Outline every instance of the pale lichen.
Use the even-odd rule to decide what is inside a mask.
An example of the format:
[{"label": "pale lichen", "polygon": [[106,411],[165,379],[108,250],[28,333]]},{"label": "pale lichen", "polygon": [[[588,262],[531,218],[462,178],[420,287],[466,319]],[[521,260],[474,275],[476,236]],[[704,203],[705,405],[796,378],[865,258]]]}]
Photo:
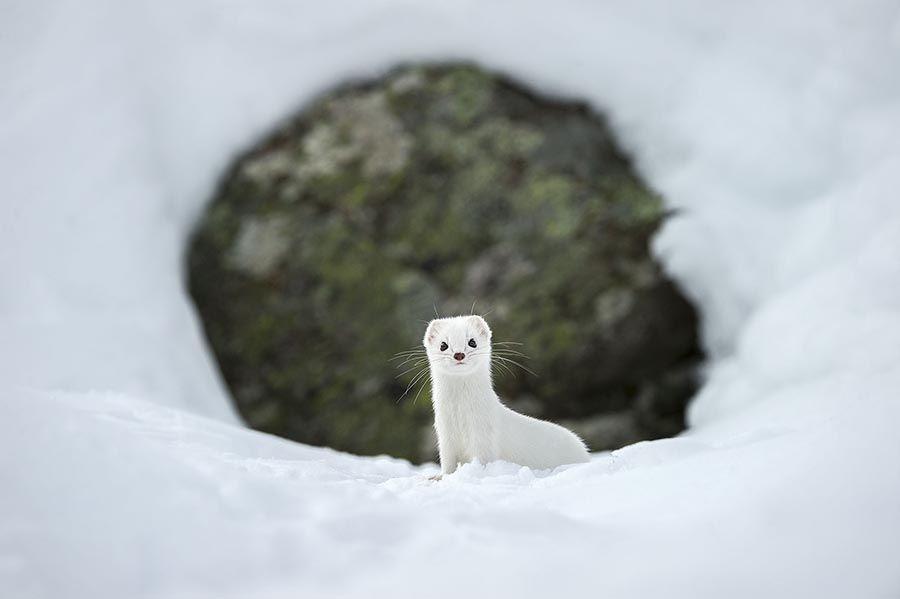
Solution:
[{"label": "pale lichen", "polygon": [[255,277],[264,277],[271,273],[288,250],[291,244],[290,219],[282,215],[270,215],[261,217],[248,216],[243,219],[237,236],[229,254],[229,263],[235,268]]}]

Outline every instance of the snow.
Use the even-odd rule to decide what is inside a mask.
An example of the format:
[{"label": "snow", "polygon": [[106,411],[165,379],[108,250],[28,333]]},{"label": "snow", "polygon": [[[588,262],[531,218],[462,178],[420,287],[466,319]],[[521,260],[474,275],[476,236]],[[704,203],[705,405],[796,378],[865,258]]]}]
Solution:
[{"label": "snow", "polygon": [[[0,596],[51,597],[538,596],[575,593],[619,597],[880,597],[900,595],[900,436],[900,201],[900,9],[891,1],[717,3],[710,0],[610,2],[458,2],[352,1],[336,7],[269,0],[247,3],[208,0],[125,2],[6,3],[0,48],[0,189],[3,195],[0,242]],[[189,227],[231,157],[298,105],[345,78],[375,74],[401,60],[469,58],[514,75],[549,93],[584,98],[606,111],[647,178],[679,213],[655,239],[655,251],[702,309],[708,380],[689,410],[693,430],[678,438],[634,445],[555,472],[534,472],[509,464],[470,465],[439,483],[426,480],[435,470],[388,458],[361,458],[291,443],[241,428],[227,399],[184,289],[181,259]]]}]

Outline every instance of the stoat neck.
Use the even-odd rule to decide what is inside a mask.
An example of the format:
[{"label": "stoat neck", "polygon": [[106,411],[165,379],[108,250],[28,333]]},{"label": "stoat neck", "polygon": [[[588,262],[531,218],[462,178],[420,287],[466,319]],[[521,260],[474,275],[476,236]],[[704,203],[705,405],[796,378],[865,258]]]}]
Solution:
[{"label": "stoat neck", "polygon": [[437,403],[444,397],[454,397],[457,401],[467,399],[483,401],[494,398],[494,394],[489,370],[483,369],[464,376],[444,375],[439,374],[433,377],[433,395]]}]

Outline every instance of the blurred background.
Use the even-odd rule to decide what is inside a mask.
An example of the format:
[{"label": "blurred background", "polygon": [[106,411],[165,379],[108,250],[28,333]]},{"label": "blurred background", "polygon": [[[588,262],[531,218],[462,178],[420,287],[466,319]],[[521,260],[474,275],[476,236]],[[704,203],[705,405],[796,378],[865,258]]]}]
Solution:
[{"label": "blurred background", "polygon": [[695,310],[652,257],[648,242],[666,217],[663,200],[640,178],[601,114],[580,103],[540,95],[511,79],[469,63],[406,65],[377,78],[344,85],[310,103],[244,152],[232,164],[196,228],[188,254],[189,287],[218,363],[242,417],[253,427],[307,443],[363,454],[386,453],[420,462],[435,459],[427,365],[415,358],[390,360],[395,354],[419,346],[427,320],[436,315],[484,313],[494,329],[494,340],[517,343],[520,365],[505,362],[494,371],[497,390],[508,406],[530,415],[566,422],[595,450],[612,449],[641,440],[673,435],[683,429],[685,405],[696,389],[700,353]]},{"label": "blurred background", "polygon": [[[898,597],[900,538],[900,200],[900,6],[896,0],[633,0],[628,2],[569,0],[347,0],[337,3],[285,0],[11,0],[0,9],[0,598],[97,598],[496,597]],[[486,315],[498,342],[521,343],[522,365],[494,371],[498,393],[515,409],[572,426],[596,450],[589,463],[537,472],[511,464],[468,465],[438,483],[434,480],[429,389],[392,356],[419,346],[428,319],[472,311]]]}]

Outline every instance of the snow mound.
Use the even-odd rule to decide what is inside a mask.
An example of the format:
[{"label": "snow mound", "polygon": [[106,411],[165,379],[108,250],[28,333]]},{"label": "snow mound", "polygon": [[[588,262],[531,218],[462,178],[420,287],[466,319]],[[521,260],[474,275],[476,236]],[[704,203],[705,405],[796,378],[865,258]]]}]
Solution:
[{"label": "snow mound", "polygon": [[[0,507],[0,595],[14,597],[210,597],[542,595],[874,597],[900,594],[900,509],[900,441],[900,342],[900,14],[892,1],[723,4],[711,1],[600,3],[351,1],[335,8],[265,0],[246,5],[207,0],[123,3],[96,2],[8,5],[0,47],[0,184],[6,203],[0,240]],[[388,458],[360,458],[277,440],[239,427],[206,349],[182,283],[181,256],[189,226],[230,157],[298,104],[347,77],[379,73],[399,60],[451,58],[475,59],[551,93],[587,99],[604,110],[648,179],[678,212],[656,239],[655,251],[701,308],[710,362],[707,382],[691,408],[692,433],[681,438],[639,444],[555,472],[534,472],[508,464],[470,465],[439,483],[426,480],[433,471]]]}]

